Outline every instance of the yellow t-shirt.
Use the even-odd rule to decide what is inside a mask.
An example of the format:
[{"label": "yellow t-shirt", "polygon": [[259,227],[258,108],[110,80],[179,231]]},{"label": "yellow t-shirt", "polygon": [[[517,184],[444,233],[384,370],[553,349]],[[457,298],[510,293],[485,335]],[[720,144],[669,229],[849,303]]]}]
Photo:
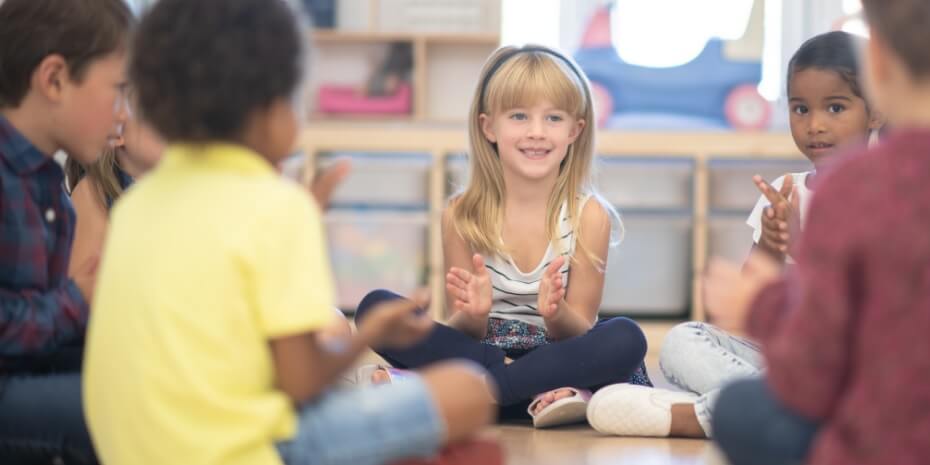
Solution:
[{"label": "yellow t-shirt", "polygon": [[281,463],[273,443],[293,437],[297,418],[289,398],[275,387],[275,374],[268,340],[321,329],[332,320],[333,288],[324,246],[318,210],[306,191],[279,178],[268,162],[242,147],[232,145],[170,146],[160,166],[130,189],[113,210],[91,315],[84,369],[84,404],[93,440],[103,463],[125,465],[268,465]]}]

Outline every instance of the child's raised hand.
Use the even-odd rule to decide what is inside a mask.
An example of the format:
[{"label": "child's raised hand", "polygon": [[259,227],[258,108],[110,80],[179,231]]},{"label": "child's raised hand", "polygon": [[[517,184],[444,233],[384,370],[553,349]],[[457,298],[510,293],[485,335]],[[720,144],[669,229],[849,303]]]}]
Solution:
[{"label": "child's raised hand", "polygon": [[321,210],[326,210],[333,192],[349,173],[351,169],[351,163],[347,158],[339,161],[333,165],[320,170],[313,179],[310,186],[310,191],[314,198],[317,202]]},{"label": "child's raised hand", "polygon": [[703,283],[705,307],[714,324],[726,331],[736,334],[744,334],[751,309],[750,306],[761,289],[780,277],[780,266],[765,253],[752,253],[742,270],[736,265],[720,259],[713,259],[705,273]]},{"label": "child's raised hand", "polygon": [[753,180],[759,190],[769,201],[770,205],[763,209],[761,221],[762,230],[759,242],[760,247],[779,260],[783,260],[787,253],[792,236],[789,223],[794,214],[792,206],[796,204],[796,190],[793,182],[793,178],[790,174],[786,174],[781,189],[776,190],[760,176],[754,176]]},{"label": "child's raised hand", "polygon": [[382,303],[372,309],[367,317],[360,324],[358,329],[360,336],[368,346],[381,348],[404,348],[414,344],[425,337],[433,327],[433,320],[422,310],[428,307],[429,299],[429,292],[421,289],[409,299],[398,299]]},{"label": "child's raised hand", "polygon": [[446,289],[450,296],[454,297],[453,305],[455,310],[464,312],[471,316],[484,318],[489,314],[492,304],[492,292],[490,276],[485,266],[483,258],[480,254],[475,254],[472,258],[473,271],[469,271],[453,266],[446,275]]},{"label": "child's raised hand", "polygon": [[787,222],[781,219],[774,208],[770,206],[764,208],[761,221],[762,230],[759,242],[759,247],[768,252],[774,257],[780,260],[783,260],[788,251],[789,243],[791,236],[788,230]]},{"label": "child's raised hand", "polygon": [[565,296],[566,292],[560,270],[565,260],[565,256],[560,256],[553,260],[546,268],[539,285],[538,302],[538,311],[545,319],[553,316],[558,312],[559,306]]}]

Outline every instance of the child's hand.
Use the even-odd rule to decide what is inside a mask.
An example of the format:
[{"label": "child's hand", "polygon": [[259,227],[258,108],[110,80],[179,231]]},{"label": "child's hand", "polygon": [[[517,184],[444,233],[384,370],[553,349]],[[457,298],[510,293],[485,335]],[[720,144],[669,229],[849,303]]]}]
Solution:
[{"label": "child's hand", "polygon": [[545,318],[550,318],[556,315],[559,309],[559,305],[565,296],[566,292],[560,270],[566,259],[561,255],[551,262],[546,268],[539,285],[538,302],[538,312]]},{"label": "child's hand", "polygon": [[777,263],[764,253],[752,253],[742,271],[738,266],[720,259],[713,259],[703,279],[705,306],[715,325],[726,331],[736,334],[744,334],[750,312],[750,306],[761,289],[780,277],[780,269]]},{"label": "child's hand", "polygon": [[770,206],[763,209],[761,221],[762,230],[758,246],[782,262],[787,254],[792,237],[790,224],[796,213],[797,197],[792,175],[788,174],[784,176],[784,183],[780,190],[776,190],[760,176],[754,176],[753,180],[759,190],[770,202]]},{"label": "child's hand", "polygon": [[97,274],[100,256],[92,256],[72,270],[70,278],[74,281],[88,305],[92,302],[94,289],[96,284]]},{"label": "child's hand", "polygon": [[371,310],[358,329],[360,337],[371,347],[400,349],[414,344],[426,336],[432,328],[433,322],[423,310],[429,305],[429,292],[421,290],[415,293],[410,300],[404,299],[394,300],[380,304]]},{"label": "child's hand", "polygon": [[492,291],[489,274],[485,266],[484,259],[476,253],[473,257],[473,272],[454,267],[450,269],[446,276],[446,288],[448,293],[455,298],[453,305],[456,310],[464,312],[472,317],[486,318],[490,311],[492,304]]},{"label": "child's hand", "polygon": [[339,161],[333,165],[319,171],[311,182],[310,191],[314,198],[317,202],[321,210],[327,210],[330,198],[333,192],[349,173],[351,168],[351,163],[347,158]]},{"label": "child's hand", "polygon": [[764,208],[761,221],[762,230],[759,241],[759,247],[767,252],[779,261],[783,261],[788,252],[789,242],[791,238],[786,222],[781,219],[774,208],[770,206]]}]

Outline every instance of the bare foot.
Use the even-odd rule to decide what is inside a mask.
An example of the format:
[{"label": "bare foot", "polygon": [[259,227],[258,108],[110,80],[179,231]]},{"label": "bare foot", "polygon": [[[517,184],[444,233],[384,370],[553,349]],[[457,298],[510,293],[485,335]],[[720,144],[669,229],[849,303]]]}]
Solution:
[{"label": "bare foot", "polygon": [[574,391],[567,389],[559,389],[554,391],[550,391],[546,393],[539,399],[533,412],[534,415],[538,414],[547,407],[558,400],[571,397],[575,395]]},{"label": "bare foot", "polygon": [[371,383],[375,385],[382,384],[390,384],[391,382],[390,374],[386,368],[379,368],[373,372],[371,376]]},{"label": "bare foot", "polygon": [[699,438],[705,438],[707,437],[697,418],[695,411],[694,404],[683,403],[681,404],[673,404],[671,407],[672,421],[669,436],[674,437]]}]

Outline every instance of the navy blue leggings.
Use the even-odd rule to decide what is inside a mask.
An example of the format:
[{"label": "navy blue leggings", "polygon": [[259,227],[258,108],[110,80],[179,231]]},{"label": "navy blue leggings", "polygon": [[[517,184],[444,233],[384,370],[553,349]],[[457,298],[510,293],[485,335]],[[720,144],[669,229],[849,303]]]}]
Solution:
[{"label": "navy blue leggings", "polygon": [[[439,361],[453,359],[466,359],[482,365],[496,381],[500,391],[499,403],[505,407],[528,401],[536,395],[554,389],[567,386],[590,389],[626,381],[642,363],[647,349],[645,336],[637,324],[628,318],[615,318],[600,322],[586,334],[540,346],[509,364],[505,364],[505,352],[500,348],[483,343],[453,328],[438,323],[424,340],[406,349],[394,349],[372,348],[383,358],[398,368],[416,369]],[[389,291],[377,290],[368,294],[359,305],[355,318],[356,323],[361,322],[372,308],[382,302],[403,298]]]}]

